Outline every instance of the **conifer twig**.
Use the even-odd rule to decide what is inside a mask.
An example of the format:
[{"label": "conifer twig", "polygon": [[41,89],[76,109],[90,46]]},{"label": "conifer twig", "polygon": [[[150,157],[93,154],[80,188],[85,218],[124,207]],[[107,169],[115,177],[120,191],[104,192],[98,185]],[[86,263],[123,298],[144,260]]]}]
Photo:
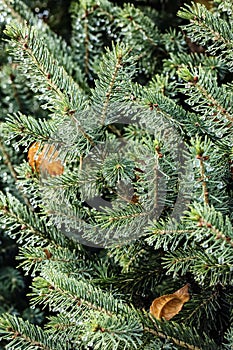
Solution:
[{"label": "conifer twig", "polygon": [[193,84],[208,101],[210,101],[211,106],[216,107],[216,108],[221,114],[222,115],[230,122],[229,127],[232,126],[233,122],[233,118],[231,114],[222,106],[220,104],[206,89],[197,82],[193,83]]},{"label": "conifer twig", "polygon": [[106,118],[107,110],[111,96],[111,95],[113,88],[117,75],[118,72],[121,67],[122,58],[122,54],[118,54],[117,57],[117,61],[115,67],[114,72],[111,79],[108,90],[105,95],[106,97],[104,102],[103,107],[101,114],[101,123],[103,126]]},{"label": "conifer twig", "polygon": [[179,346],[183,347],[190,350],[200,350],[202,349],[194,345],[189,344],[185,342],[170,336],[168,336],[161,332],[155,330],[148,327],[145,327],[144,329],[145,331],[150,333],[160,338],[165,339],[171,340],[171,341]]}]

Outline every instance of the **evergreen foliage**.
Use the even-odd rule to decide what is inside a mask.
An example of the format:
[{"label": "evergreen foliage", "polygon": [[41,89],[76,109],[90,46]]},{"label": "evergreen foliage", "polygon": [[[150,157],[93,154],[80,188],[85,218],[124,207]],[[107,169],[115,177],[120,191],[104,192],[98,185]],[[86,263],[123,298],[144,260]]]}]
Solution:
[{"label": "evergreen foliage", "polygon": [[[231,349],[233,345],[232,309],[233,297],[232,273],[233,269],[233,200],[232,76],[233,64],[233,10],[231,1],[201,1],[207,4],[184,1],[177,14],[178,6],[171,1],[142,1],[74,0],[69,3],[69,25],[62,37],[53,30],[53,21],[38,14],[38,3],[20,0],[0,0],[1,69],[0,74],[0,170],[0,217],[1,229],[0,252],[0,349],[102,350],[161,349],[185,349],[196,350]],[[191,297],[173,320],[156,319],[149,310],[153,299],[170,294],[188,283]],[[32,162],[27,152],[32,152],[32,146],[37,149]],[[57,163],[62,171],[56,175]]]}]

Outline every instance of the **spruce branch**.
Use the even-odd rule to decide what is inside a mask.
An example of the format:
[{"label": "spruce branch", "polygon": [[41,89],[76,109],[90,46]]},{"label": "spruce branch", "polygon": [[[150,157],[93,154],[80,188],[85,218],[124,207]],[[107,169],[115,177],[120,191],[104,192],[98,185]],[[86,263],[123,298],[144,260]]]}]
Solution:
[{"label": "spruce branch", "polygon": [[89,277],[93,270],[93,262],[90,261],[84,251],[82,250],[68,248],[58,246],[51,243],[50,245],[42,247],[24,247],[19,249],[19,254],[17,258],[20,262],[19,266],[25,270],[28,275],[29,271],[31,275],[34,276],[36,271],[40,271],[46,266],[50,266],[51,269],[55,268],[63,272],[71,273],[70,272],[75,270],[75,274],[82,276]]},{"label": "spruce branch", "polygon": [[199,336],[195,328],[182,324],[177,323],[179,322],[170,321],[168,322],[164,320],[162,322],[156,319],[150,314],[144,314],[144,331],[153,334],[158,337],[162,339],[167,339],[178,346],[184,348],[191,350],[197,350],[206,349],[210,350],[216,347],[216,343],[210,340],[205,333],[202,338]]},{"label": "spruce branch", "polygon": [[113,39],[115,30],[114,27],[114,16],[121,9],[106,0],[100,0],[97,5],[95,2],[84,2],[82,3],[72,2],[70,9],[72,20],[72,30],[71,45],[74,52],[74,60],[82,69],[88,79],[92,81],[96,76],[96,70],[98,70],[98,65],[96,65],[97,59],[100,58],[105,47],[105,43],[106,39],[110,41]]},{"label": "spruce branch", "polygon": [[[194,172],[195,176],[194,180],[196,185],[200,190],[196,193],[196,200],[199,200],[199,194],[201,196],[205,205],[211,204],[215,206],[219,210],[226,213],[229,212],[226,205],[229,200],[225,191],[224,186],[224,177],[227,171],[227,166],[225,156],[226,149],[227,145],[222,146],[224,150],[224,154],[221,154],[220,149],[216,143],[213,143],[206,134],[204,139],[197,137],[191,139],[191,146],[190,150],[193,155],[195,159],[194,166]],[[221,178],[223,182],[223,186],[219,186],[219,181]],[[215,170],[210,174],[210,168]],[[216,195],[218,192],[218,200]]]},{"label": "spruce branch", "polygon": [[183,348],[190,350],[200,350],[202,349],[194,345],[189,344],[180,340],[175,338],[176,337],[168,336],[163,333],[147,327],[144,327],[145,331],[154,335],[157,336],[162,339],[166,339],[171,341],[175,344]]},{"label": "spruce branch", "polygon": [[[229,24],[216,13],[212,13],[206,9],[204,5],[197,3],[192,3],[192,6],[188,5],[178,12],[178,16],[185,19],[189,20],[191,22],[188,24],[183,26],[183,28],[187,33],[191,40],[200,44],[200,45],[207,46],[208,52],[221,58],[225,60],[230,70],[232,70],[233,64],[232,50],[233,46],[233,41],[232,30]],[[211,40],[211,43],[208,42]]]},{"label": "spruce branch", "polygon": [[153,221],[147,226],[146,233],[150,236],[146,237],[146,241],[149,245],[153,245],[155,250],[162,248],[166,251],[168,249],[172,251],[178,248],[181,243],[185,241],[184,246],[186,250],[190,242],[190,241],[195,233],[195,229],[186,227],[183,222],[178,223],[170,220],[165,221],[161,220],[159,221]]},{"label": "spruce branch", "polygon": [[192,205],[192,208],[188,216],[192,221],[197,223],[196,226],[202,231],[206,230],[210,232],[213,236],[214,240],[222,240],[226,245],[233,246],[233,238],[231,220],[227,216],[225,219],[221,213],[216,211],[213,207],[205,206],[203,207],[199,204],[196,203]]},{"label": "spruce branch", "polygon": [[187,96],[191,97],[185,101],[191,105],[193,109],[197,111],[202,113],[210,118],[212,117],[215,123],[219,123],[222,121],[223,126],[227,131],[227,128],[231,128],[233,120],[232,109],[230,104],[231,96],[230,91],[223,85],[220,87],[218,87],[217,82],[217,77],[213,77],[210,71],[205,71],[200,65],[196,71],[196,73],[193,69],[191,70],[187,67],[182,67],[178,72],[179,76],[183,79],[188,82],[181,90]]},{"label": "spruce branch", "polygon": [[233,329],[232,327],[227,331],[225,339],[223,346],[223,348],[227,350],[231,350],[231,349],[233,345]]},{"label": "spruce branch", "polygon": [[21,136],[18,142],[23,145],[30,143],[37,141],[36,140],[45,142],[49,140],[51,142],[55,143],[54,137],[55,133],[55,126],[53,122],[44,120],[38,120],[31,116],[27,116],[19,112],[8,116],[5,123],[4,128],[9,135],[11,139]]},{"label": "spruce branch", "polygon": [[42,43],[37,33],[37,28],[24,26],[12,23],[11,26],[7,25],[5,32],[11,39],[12,41],[9,40],[11,51],[14,56],[15,60],[19,62],[21,70],[26,69],[22,65],[27,65],[26,71],[31,80],[31,87],[36,93],[39,91],[42,97],[47,103],[43,106],[54,113],[58,113],[63,117],[79,109],[83,102],[83,93],[79,87],[67,73],[63,67],[59,66],[59,62],[54,58],[47,48],[45,44]]},{"label": "spruce branch", "polygon": [[131,90],[130,81],[136,70],[135,65],[136,58],[130,55],[131,50],[132,49],[122,44],[114,46],[113,47],[111,52],[108,48],[99,67],[98,74],[99,78],[96,82],[96,88],[92,92],[92,103],[94,111],[96,112],[102,126],[106,123],[107,118],[110,119],[113,113],[115,113],[121,108],[125,113],[129,105],[123,104],[126,100],[125,96],[129,94]]},{"label": "spruce branch", "polygon": [[[174,5],[163,2],[161,11],[152,9],[160,5],[144,0],[125,5],[104,0],[73,1],[71,6],[72,28],[65,28],[71,46],[51,31],[47,24],[35,16],[23,0],[0,0],[1,26],[9,37],[0,47],[10,49],[1,51],[0,90],[4,138],[6,134],[21,149],[36,141],[41,144],[54,143],[54,151],[65,164],[62,176],[45,178],[25,161],[17,167],[19,153],[3,145],[0,181],[12,195],[0,195],[0,220],[4,240],[6,235],[16,240],[19,245],[18,265],[34,278],[32,286],[32,306],[39,305],[49,313],[49,322],[38,328],[16,317],[6,315],[0,318],[0,338],[13,350],[43,349],[48,350],[75,349],[118,350],[135,349],[148,350],[166,348],[170,349],[211,350],[219,347],[229,349],[232,344],[232,249],[233,245],[232,214],[232,140],[233,106],[231,74],[233,67],[232,5],[230,1],[215,0],[209,12],[200,4],[187,5],[178,14],[190,21],[184,28],[187,41],[176,28],[166,30],[173,16]],[[149,309],[152,300],[160,295],[164,296],[185,283],[190,283],[193,296],[173,321],[156,320],[143,309]],[[20,202],[16,186],[28,197],[33,210]],[[205,46],[204,53],[196,54],[188,53],[200,49],[193,45],[194,40]],[[6,55],[10,52],[16,64]],[[0,247],[5,259],[4,245]]]},{"label": "spruce branch", "polygon": [[216,75],[220,78],[221,82],[227,74],[228,68],[226,64],[223,60],[218,58],[214,56],[209,56],[201,54],[195,53],[177,52],[179,53],[170,53],[169,58],[164,60],[163,68],[165,72],[169,72],[172,76],[179,73],[180,69],[187,67],[192,67],[197,70],[201,67],[206,71],[211,71],[212,77]]},{"label": "spruce branch", "polygon": [[137,41],[137,33],[140,33],[138,45],[142,44],[142,40],[147,41],[153,47],[158,47],[159,39],[159,33],[157,28],[151,19],[144,14],[140,9],[136,8],[131,4],[125,4],[124,8],[121,13],[120,11],[119,18],[119,22],[123,20],[125,23],[131,36],[135,33],[135,38]]},{"label": "spruce branch", "polygon": [[114,69],[108,89],[105,96],[106,96],[106,98],[103,104],[103,108],[102,110],[100,119],[102,124],[104,125],[106,117],[107,110],[112,92],[118,72],[118,71],[121,67],[122,63],[122,53],[118,53],[120,54],[117,54],[116,61]]},{"label": "spruce branch", "polygon": [[54,241],[56,245],[57,244],[65,244],[65,239],[63,235],[58,231],[54,228],[47,228],[45,218],[40,218],[39,215],[34,212],[31,212],[26,206],[22,204],[15,198],[9,194],[5,197],[1,192],[0,212],[0,216],[2,225],[4,225],[6,231],[13,237],[17,237],[18,242],[25,245],[30,244],[34,245],[38,244],[42,246],[47,245],[50,240]]},{"label": "spruce branch", "polygon": [[32,349],[43,350],[59,350],[70,349],[68,338],[66,341],[60,342],[60,339],[56,339],[48,334],[48,333],[43,331],[41,327],[31,324],[27,321],[25,321],[21,318],[7,314],[3,314],[0,319],[0,339],[5,339],[9,341],[8,346],[13,350],[19,349],[26,350]]},{"label": "spruce branch", "polygon": [[6,18],[14,20],[23,25],[27,22],[31,26],[37,27],[38,34],[42,40],[46,42],[46,46],[52,55],[54,56],[70,75],[72,75],[74,69],[76,73],[75,77],[79,84],[83,87],[85,87],[85,85],[81,71],[78,66],[74,67],[74,59],[71,48],[65,41],[54,32],[50,28],[48,24],[37,17],[25,3],[24,1],[20,0],[1,0],[0,7],[1,13],[7,14]]},{"label": "spruce branch", "polygon": [[[80,305],[88,309],[104,313],[109,316],[116,314],[122,315],[126,317],[131,314],[131,316],[133,311],[122,300],[114,298],[116,297],[110,293],[104,292],[99,288],[92,285],[90,281],[84,279],[78,280],[74,277],[69,277],[68,275],[61,272],[55,271],[45,268],[42,272],[42,277],[35,278],[33,285],[32,301],[35,306],[38,303],[49,304],[52,309],[56,312],[61,310],[74,316],[79,314],[81,312]],[[43,284],[44,293],[41,296],[40,289]]]},{"label": "spruce branch", "polygon": [[197,132],[197,126],[199,123],[199,116],[194,114],[187,111],[181,106],[177,104],[174,100],[160,93],[154,91],[154,88],[148,88],[144,89],[142,97],[140,98],[139,103],[145,106],[146,105],[148,110],[152,112],[150,114],[145,112],[145,116],[146,117],[142,116],[143,121],[146,125],[150,125],[150,121],[154,123],[156,121],[151,118],[155,118],[155,112],[157,112],[157,117],[162,114],[163,118],[160,117],[161,123],[164,118],[166,122],[170,123],[174,123],[175,126],[179,131],[184,132],[183,128],[185,128],[187,133],[191,135]]}]

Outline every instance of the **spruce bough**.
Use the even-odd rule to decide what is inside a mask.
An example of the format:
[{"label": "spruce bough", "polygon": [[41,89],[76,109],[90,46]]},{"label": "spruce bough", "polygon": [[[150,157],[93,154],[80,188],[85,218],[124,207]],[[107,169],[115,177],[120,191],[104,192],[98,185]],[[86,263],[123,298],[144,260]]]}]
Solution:
[{"label": "spruce bough", "polygon": [[[232,15],[233,7],[231,1],[216,1],[207,7],[198,3],[186,4],[179,9],[177,18],[172,6],[168,8],[174,19],[174,28],[169,28],[167,12],[156,3],[151,5],[146,2],[121,4],[104,0],[72,1],[69,11],[71,25],[69,43],[58,35],[21,0],[0,0],[1,54],[0,104],[1,108],[1,171],[0,220],[1,224],[0,267],[0,348],[5,349],[120,349],[231,349],[233,345],[232,330],[232,269],[233,263],[232,196],[233,152],[232,133],[233,113],[232,76],[233,58]],[[162,295],[168,295],[188,284],[191,297],[171,320],[157,319],[149,312],[152,301]],[[16,302],[27,282],[23,275],[30,276],[28,295],[31,307]],[[27,155],[33,144],[37,146],[37,154],[34,159],[35,166],[28,162]],[[42,169],[37,157],[50,146]],[[62,172],[48,171],[47,163],[55,167],[58,160],[62,166]],[[9,258],[16,250],[15,241],[18,247],[16,268]]]}]

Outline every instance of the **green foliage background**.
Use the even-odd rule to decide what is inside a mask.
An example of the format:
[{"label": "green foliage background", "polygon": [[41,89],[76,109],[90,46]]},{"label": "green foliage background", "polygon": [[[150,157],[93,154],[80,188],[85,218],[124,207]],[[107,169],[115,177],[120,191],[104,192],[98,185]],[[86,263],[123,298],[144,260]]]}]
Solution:
[{"label": "green foliage background", "polygon": [[[232,1],[202,1],[205,5],[182,1],[97,1],[91,0],[69,1],[36,1],[0,0],[1,69],[0,74],[1,141],[0,146],[1,227],[0,252],[0,349],[146,349],[231,349],[233,345],[232,310],[232,279],[233,259],[232,202],[233,152],[232,133],[233,9]],[[141,122],[155,129],[161,124],[161,130],[171,127],[179,134],[187,149],[185,158],[192,168],[192,175],[184,179],[184,197],[192,193],[192,199],[180,222],[169,219],[179,192],[177,182],[179,170],[172,154],[176,152],[176,138],[164,139],[162,134],[150,135],[138,126],[110,123],[112,103],[115,109],[120,105],[126,115],[135,108],[144,111]],[[33,142],[38,141],[43,145],[53,138],[53,145],[61,144],[61,136],[65,146],[58,155],[66,162],[64,175],[47,179],[48,186],[44,189],[40,180],[40,174],[34,172],[27,162],[27,152]],[[157,320],[150,315],[149,308],[154,298],[171,293],[188,283],[192,298],[171,321]],[[86,230],[88,238],[97,239],[97,230],[115,230],[125,238],[126,243],[113,244],[103,249],[90,247],[66,236],[60,228],[65,219],[68,229],[73,228],[73,216],[82,218],[85,226],[77,226],[77,230]],[[90,154],[93,144],[109,144],[107,158],[101,168],[91,168],[82,173],[82,158]],[[83,200],[80,182],[86,193],[102,196],[114,205],[100,212],[91,209]],[[134,190],[134,202],[128,198],[116,198],[114,191],[119,179],[131,183]],[[155,163],[167,177],[167,194],[165,199],[158,197],[155,202],[159,178],[158,173],[149,174]],[[160,205],[165,206],[158,220],[144,221],[142,207]],[[130,149],[116,158],[115,150],[121,137],[126,139]],[[127,242],[128,233],[134,231],[137,239]],[[142,155],[141,146],[145,151],[145,164],[137,161]],[[76,128],[78,119],[81,127]]]}]

